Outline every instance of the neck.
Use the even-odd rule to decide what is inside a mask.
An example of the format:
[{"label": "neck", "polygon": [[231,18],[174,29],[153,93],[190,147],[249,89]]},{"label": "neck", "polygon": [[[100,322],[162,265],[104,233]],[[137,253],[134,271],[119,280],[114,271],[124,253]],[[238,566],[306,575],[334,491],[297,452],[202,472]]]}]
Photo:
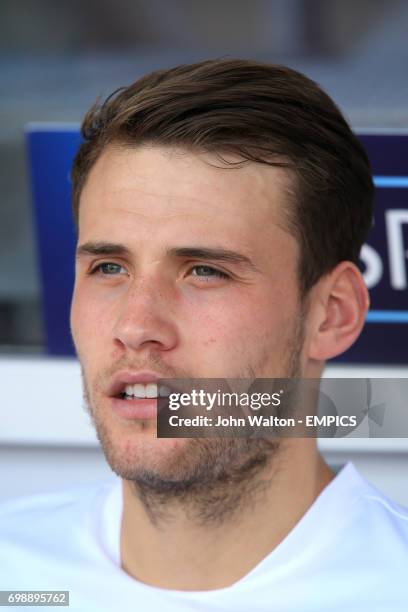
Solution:
[{"label": "neck", "polygon": [[[201,503],[201,513],[187,497],[161,499],[159,511],[157,504],[154,513],[143,491],[136,491],[134,482],[123,480],[123,497],[124,501],[121,531],[121,549],[122,567],[130,575],[140,581],[156,587],[180,590],[209,590],[227,587],[243,577],[274,549],[289,533],[334,476],[317,451],[315,439],[286,439],[276,457],[256,475],[250,486],[244,488],[234,505],[232,493],[237,484],[233,482],[228,503],[218,504],[224,511],[217,511],[217,492],[209,492],[206,505]],[[219,501],[224,502],[229,493],[223,488],[223,496]],[[202,512],[206,506],[208,513]]]}]

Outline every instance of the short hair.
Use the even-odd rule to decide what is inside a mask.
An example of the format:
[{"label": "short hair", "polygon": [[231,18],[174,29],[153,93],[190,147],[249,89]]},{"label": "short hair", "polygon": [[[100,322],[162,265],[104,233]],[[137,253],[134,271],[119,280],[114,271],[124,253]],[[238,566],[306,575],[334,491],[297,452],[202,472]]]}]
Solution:
[{"label": "short hair", "polygon": [[218,154],[227,153],[237,154],[241,160],[287,167],[293,173],[293,188],[285,212],[288,229],[299,241],[300,257],[297,273],[302,297],[324,275],[334,268],[340,261],[349,260],[357,264],[362,245],[372,224],[374,190],[369,161],[365,151],[335,103],[316,83],[297,71],[284,66],[239,59],[222,58],[155,71],[116,91],[101,104],[97,101],[85,116],[81,129],[83,139],[73,163],[72,174],[74,222],[78,226],[80,195],[90,170],[107,145],[115,143],[133,147],[144,144],[175,147]]}]

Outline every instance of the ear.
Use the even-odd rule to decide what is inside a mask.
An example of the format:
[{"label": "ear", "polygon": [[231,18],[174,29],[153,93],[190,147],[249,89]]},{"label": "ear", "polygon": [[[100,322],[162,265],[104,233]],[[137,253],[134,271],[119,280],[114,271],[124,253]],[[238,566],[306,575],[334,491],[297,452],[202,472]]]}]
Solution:
[{"label": "ear", "polygon": [[310,313],[311,317],[310,324],[309,359],[324,361],[345,352],[357,339],[361,332],[369,306],[369,295],[361,273],[353,263],[348,261],[343,261],[327,275],[320,280],[313,289]]}]

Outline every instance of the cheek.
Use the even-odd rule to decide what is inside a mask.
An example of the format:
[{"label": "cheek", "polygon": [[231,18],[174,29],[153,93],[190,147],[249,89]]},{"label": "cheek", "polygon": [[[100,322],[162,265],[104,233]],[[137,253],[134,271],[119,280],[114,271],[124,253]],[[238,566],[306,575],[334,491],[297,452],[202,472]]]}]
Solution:
[{"label": "cheek", "polygon": [[75,288],[73,295],[70,318],[71,324],[71,329],[75,345],[79,353],[84,353],[82,347],[87,346],[86,355],[89,351],[90,347],[97,344],[102,339],[104,331],[107,329],[106,312],[99,301],[91,299],[83,289]]},{"label": "cheek", "polygon": [[253,336],[257,326],[264,327],[263,321],[258,313],[254,314],[253,301],[247,296],[237,295],[233,296],[219,296],[216,300],[213,295],[207,299],[191,304],[180,313],[180,319],[184,322],[181,327],[181,331],[189,345],[198,350],[203,347],[216,356],[222,359],[223,355],[235,353],[237,344],[241,345],[248,337]]},{"label": "cheek", "polygon": [[237,294],[224,301],[214,301],[208,300],[203,308],[197,306],[185,315],[184,321],[189,320],[188,338],[194,338],[192,343],[196,348],[205,347],[210,354],[214,355],[215,359],[223,359],[225,355],[258,353],[265,346],[277,347],[286,342],[288,331],[293,326],[294,308],[295,303],[286,296],[279,295],[275,293],[257,292],[253,291],[243,296]]}]

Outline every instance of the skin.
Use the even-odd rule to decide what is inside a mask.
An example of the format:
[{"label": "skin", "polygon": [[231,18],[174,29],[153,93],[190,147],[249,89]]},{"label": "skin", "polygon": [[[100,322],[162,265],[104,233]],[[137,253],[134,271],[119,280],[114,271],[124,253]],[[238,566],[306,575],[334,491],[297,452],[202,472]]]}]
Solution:
[{"label": "skin", "polygon": [[[140,581],[166,589],[202,590],[226,587],[243,577],[282,541],[334,476],[317,452],[315,439],[284,439],[277,452],[271,450],[271,460],[254,474],[252,490],[242,488],[238,508],[250,503],[250,511],[230,513],[223,521],[200,520],[192,499],[160,496],[161,513],[153,517],[145,497],[137,494],[129,473],[147,471],[163,478],[181,478],[202,459],[202,446],[187,439],[156,439],[154,421],[128,422],[110,411],[106,388],[113,374],[122,369],[151,370],[169,378],[209,378],[282,377],[296,373],[307,378],[319,378],[326,360],[346,350],[359,336],[368,306],[368,293],[357,267],[345,261],[316,283],[307,297],[307,308],[302,310],[296,276],[300,254],[298,243],[285,227],[285,215],[292,179],[285,169],[250,163],[231,169],[222,168],[216,156],[172,148],[143,146],[134,148],[108,146],[90,171],[80,201],[78,246],[97,241],[125,244],[128,254],[97,255],[81,254],[76,262],[76,279],[71,312],[71,329],[83,373],[85,398],[110,466],[123,477],[124,506],[121,529],[122,569]],[[182,247],[227,249],[245,256],[251,264],[169,254],[169,250]],[[108,275],[106,267],[90,275],[98,263],[115,263]],[[212,269],[223,271],[229,279],[220,278]],[[208,496],[207,505],[216,503]]]}]

